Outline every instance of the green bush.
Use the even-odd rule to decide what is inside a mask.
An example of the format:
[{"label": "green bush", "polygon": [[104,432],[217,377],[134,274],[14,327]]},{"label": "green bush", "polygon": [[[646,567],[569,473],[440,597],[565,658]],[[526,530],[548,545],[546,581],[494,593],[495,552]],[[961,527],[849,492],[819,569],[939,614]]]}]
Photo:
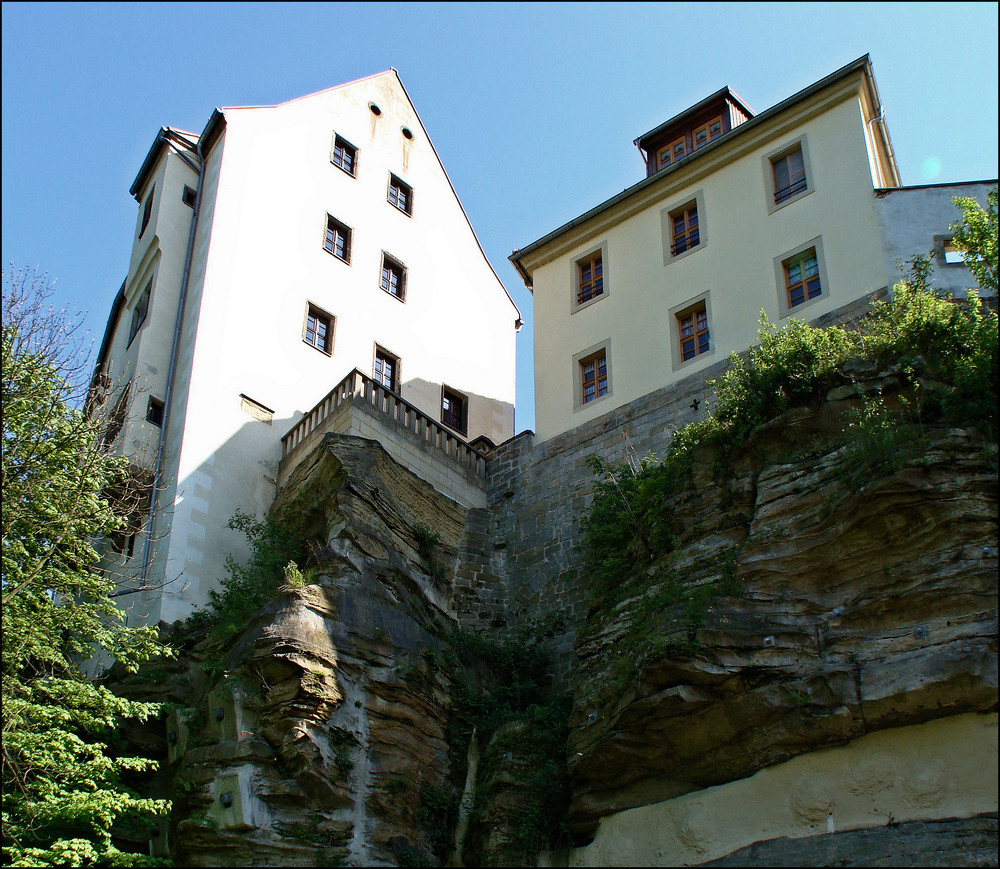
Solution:
[{"label": "green bush", "polygon": [[241,565],[230,554],[226,559],[226,568],[229,575],[221,580],[221,591],[212,590],[208,609],[199,614],[201,621],[207,621],[214,636],[223,638],[235,635],[246,627],[248,619],[275,596],[279,587],[286,582],[297,588],[311,581],[312,575],[308,570],[304,574],[297,569],[296,562],[302,558],[303,546],[301,539],[292,529],[269,518],[260,520],[238,509],[228,523],[231,529],[242,532],[250,543],[251,557],[247,565]]}]

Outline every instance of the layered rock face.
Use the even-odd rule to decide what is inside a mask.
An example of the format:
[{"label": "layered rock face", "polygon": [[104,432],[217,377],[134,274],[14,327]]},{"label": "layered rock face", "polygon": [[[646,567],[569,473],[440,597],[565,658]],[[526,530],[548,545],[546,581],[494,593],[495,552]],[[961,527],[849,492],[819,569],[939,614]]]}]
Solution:
[{"label": "layered rock face", "polygon": [[915,436],[923,441],[894,444],[894,463],[843,441],[844,419],[836,405],[793,410],[757,433],[722,479],[707,465],[696,470],[690,486],[662,505],[679,547],[629,579],[617,603],[594,606],[578,639],[579,673],[570,723],[571,827],[581,841],[591,839],[602,817],[748,777],[764,768],[877,731],[997,708],[997,447],[962,430],[936,429]]},{"label": "layered rock face", "polygon": [[[377,444],[358,438],[334,435],[304,461],[274,507],[275,516],[295,523],[312,543],[316,562],[304,588],[284,587],[228,649],[207,640],[190,652],[185,661],[195,680],[173,679],[182,709],[171,714],[167,730],[175,807],[168,848],[178,865],[364,865],[427,864],[447,858],[453,843],[447,809],[458,802],[445,737],[449,704],[449,681],[433,661],[451,624],[449,581],[463,530],[463,511],[392,460]],[[438,802],[428,808],[428,794]]]},{"label": "layered rock face", "polygon": [[[663,500],[662,512],[678,543],[671,552],[637,566],[610,598],[599,596],[577,629],[572,697],[546,698],[544,674],[533,673],[527,692],[518,668],[543,659],[517,653],[495,611],[506,597],[483,510],[465,511],[398,464],[374,441],[332,434],[301,463],[274,505],[273,516],[296,527],[311,544],[312,558],[300,587],[284,586],[233,641],[190,643],[183,658],[131,693],[174,701],[165,732],[143,737],[166,758],[156,793],[175,800],[153,849],[185,865],[521,865],[555,843],[569,798],[567,850],[542,858],[578,865],[704,863],[730,854],[733,866],[743,861],[862,862],[865,851],[899,863],[913,850],[898,824],[925,838],[939,861],[979,857],[996,822],[983,816],[983,770],[996,770],[997,646],[997,446],[968,431],[932,427],[871,451],[845,435],[844,407],[835,403],[791,411],[758,432],[722,471],[708,455],[684,487]],[[472,628],[493,648],[464,641],[483,660],[458,662],[454,632]],[[494,596],[489,619],[468,604],[470,576]],[[493,706],[482,699],[487,677],[493,680]],[[570,781],[559,756],[564,738]],[[965,744],[960,758],[943,749]],[[871,836],[838,832],[872,828]],[[497,657],[496,638],[508,637]]]}]

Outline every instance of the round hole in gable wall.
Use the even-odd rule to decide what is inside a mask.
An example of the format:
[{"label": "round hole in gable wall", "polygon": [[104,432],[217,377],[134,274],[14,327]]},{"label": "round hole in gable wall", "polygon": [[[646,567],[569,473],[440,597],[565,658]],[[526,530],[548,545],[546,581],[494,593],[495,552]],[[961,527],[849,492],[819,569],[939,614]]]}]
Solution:
[{"label": "round hole in gable wall", "polygon": [[378,105],[374,103],[369,103],[369,107],[372,114],[376,116],[376,117],[381,115],[382,111]]},{"label": "round hole in gable wall", "polygon": [[406,127],[402,127],[401,132],[405,139],[412,140],[413,138],[413,134],[411,130]]}]

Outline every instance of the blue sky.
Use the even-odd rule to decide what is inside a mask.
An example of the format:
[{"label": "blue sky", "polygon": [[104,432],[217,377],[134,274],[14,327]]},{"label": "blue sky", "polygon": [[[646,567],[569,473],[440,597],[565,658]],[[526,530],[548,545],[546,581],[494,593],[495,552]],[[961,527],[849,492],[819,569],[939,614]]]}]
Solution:
[{"label": "blue sky", "polygon": [[997,178],[998,26],[996,3],[809,3],[805,4],[487,3],[172,3],[4,3],[2,9],[2,250],[4,264],[42,268],[56,281],[57,301],[87,311],[86,325],[99,342],[112,299],[127,269],[137,207],[127,192],[161,124],[200,132],[215,107],[277,103],[393,67],[399,71],[487,254],[527,321],[518,338],[517,430],[534,425],[531,298],[506,256],[641,179],[644,171],[634,138],[727,84],[758,113],[862,55],[870,53],[904,184]]}]

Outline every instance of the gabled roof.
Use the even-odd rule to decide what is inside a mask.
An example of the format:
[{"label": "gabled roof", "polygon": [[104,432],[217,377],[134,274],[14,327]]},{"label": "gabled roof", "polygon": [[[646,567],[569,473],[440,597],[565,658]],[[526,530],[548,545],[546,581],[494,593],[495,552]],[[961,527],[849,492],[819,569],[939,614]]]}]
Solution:
[{"label": "gabled roof", "polygon": [[518,328],[522,322],[520,311],[486,254],[465,209],[413,102],[394,67],[382,72],[363,77],[274,105],[221,107],[214,110],[200,137],[187,132],[168,127],[161,129],[149,151],[129,192],[138,200],[141,191],[160,158],[163,150],[172,143],[185,148],[193,154],[198,156],[200,143],[202,151],[207,152],[216,138],[225,128],[225,112],[246,109],[276,108],[360,83],[371,79],[393,75],[409,104],[427,140],[484,260],[491,270],[515,311]]}]

